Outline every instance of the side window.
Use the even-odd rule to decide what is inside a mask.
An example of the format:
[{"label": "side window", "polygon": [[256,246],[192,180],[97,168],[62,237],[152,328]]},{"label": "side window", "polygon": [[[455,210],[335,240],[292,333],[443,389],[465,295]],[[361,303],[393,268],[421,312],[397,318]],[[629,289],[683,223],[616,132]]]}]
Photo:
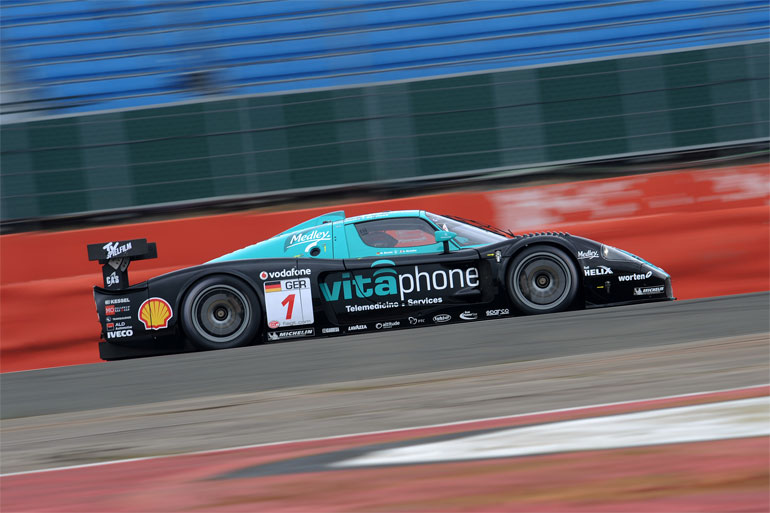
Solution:
[{"label": "side window", "polygon": [[365,245],[376,248],[405,248],[431,245],[436,244],[435,237],[435,228],[423,219],[417,218],[394,218],[360,222],[355,225],[357,233]]}]

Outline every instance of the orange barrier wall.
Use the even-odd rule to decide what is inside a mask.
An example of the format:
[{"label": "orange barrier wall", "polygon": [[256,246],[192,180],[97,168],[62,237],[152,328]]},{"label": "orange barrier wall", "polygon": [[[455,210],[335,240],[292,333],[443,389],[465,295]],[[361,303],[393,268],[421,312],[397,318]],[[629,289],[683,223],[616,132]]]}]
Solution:
[{"label": "orange barrier wall", "polygon": [[[770,183],[766,164],[740,167],[655,174],[487,192],[455,193],[338,206],[350,215],[386,210],[418,208],[472,218],[521,232],[544,230],[561,230],[612,244],[642,256],[671,273],[675,293],[680,299],[770,290]],[[60,232],[0,236],[0,368],[1,372],[99,361],[97,351],[99,329],[90,288],[101,281],[100,265],[87,261],[86,244],[141,237],[158,243],[159,259],[132,263],[130,274],[132,282],[142,281],[154,275],[201,262],[268,237],[302,221],[335,208],[316,208],[278,213],[241,213]]]}]

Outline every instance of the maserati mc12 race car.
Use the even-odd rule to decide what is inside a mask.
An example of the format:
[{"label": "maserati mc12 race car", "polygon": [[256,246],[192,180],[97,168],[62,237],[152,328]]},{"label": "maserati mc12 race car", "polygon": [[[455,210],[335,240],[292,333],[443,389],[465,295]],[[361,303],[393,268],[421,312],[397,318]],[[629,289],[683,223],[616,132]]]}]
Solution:
[{"label": "maserati mc12 race car", "polygon": [[550,232],[518,235],[466,219],[414,210],[385,212],[347,218],[341,210],[306,221],[266,240],[199,265],[155,277],[145,282],[129,286],[127,269],[130,261],[157,257],[156,244],[139,239],[88,245],[89,258],[103,264],[104,287],[94,287],[94,297],[101,327],[100,357],[106,360],[199,350],[221,349],[300,338],[332,336],[464,322],[515,315],[542,314],[575,309],[674,299],[669,275],[660,268],[628,252],[577,236]]}]

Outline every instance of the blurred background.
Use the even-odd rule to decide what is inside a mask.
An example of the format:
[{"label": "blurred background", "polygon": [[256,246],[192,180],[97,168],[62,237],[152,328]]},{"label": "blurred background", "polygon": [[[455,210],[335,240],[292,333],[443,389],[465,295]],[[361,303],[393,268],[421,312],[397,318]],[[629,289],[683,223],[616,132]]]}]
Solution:
[{"label": "blurred background", "polygon": [[4,233],[76,223],[94,223],[188,210],[338,199],[354,194],[375,198],[493,180],[574,179],[594,173],[648,171],[703,158],[741,157],[766,162],[768,135],[768,4],[766,0],[296,0],[228,1],[84,0],[38,1],[4,0],[0,8],[2,53],[0,217]]},{"label": "blurred background", "polygon": [[[3,380],[3,473],[398,428],[740,387],[767,382],[770,278],[770,102],[770,5],[767,0],[1,0],[0,9],[0,375]],[[680,301],[619,311],[609,332],[598,311],[530,321],[529,339],[521,318],[480,324],[473,335],[446,350],[447,331],[399,331],[384,343],[375,338],[320,340],[237,350],[98,364],[99,331],[91,288],[103,282],[97,265],[87,260],[87,243],[145,238],[158,244],[158,258],[131,266],[131,283],[203,262],[265,238],[317,215],[344,208],[348,216],[410,207],[463,216],[517,231],[568,231],[628,250],[667,270]],[[497,511],[495,498],[525,489],[537,501],[566,498],[543,510],[568,511],[565,505],[586,500],[584,511],[767,511],[767,439],[763,438],[706,448],[621,454],[616,462],[577,455],[580,465],[565,474],[560,459],[534,480],[505,481],[482,471],[471,486],[499,485],[482,504]],[[398,486],[369,479],[357,469],[331,485],[310,486],[299,477],[277,492],[271,481],[247,481],[241,493],[181,457],[170,471],[158,467],[138,486],[127,484],[140,467],[94,467],[83,472],[2,477],[7,511],[93,511],[185,509],[243,511],[271,509],[269,500],[308,491],[310,499],[285,511],[322,511],[315,491],[328,492],[329,511],[342,511],[340,495],[382,490],[371,510],[384,510],[380,500],[396,498]],[[481,382],[443,380],[415,381],[413,377],[448,361],[458,370],[483,372]],[[441,493],[473,496],[462,476],[433,487]],[[344,389],[332,384],[371,375],[393,380]],[[414,487],[434,483],[415,466],[399,472]],[[324,393],[297,392],[286,383],[317,383]],[[531,369],[484,371],[494,365],[515,362]],[[402,403],[379,396],[379,386],[402,396]],[[610,348],[640,351],[622,362]],[[427,510],[448,510],[450,500],[424,504]],[[555,355],[584,358],[554,365]],[[564,339],[550,338],[560,318]],[[186,489],[170,483],[170,477],[186,480]],[[634,462],[643,478],[628,477]],[[463,496],[457,508],[473,509]],[[493,347],[513,351],[499,358]]]}]

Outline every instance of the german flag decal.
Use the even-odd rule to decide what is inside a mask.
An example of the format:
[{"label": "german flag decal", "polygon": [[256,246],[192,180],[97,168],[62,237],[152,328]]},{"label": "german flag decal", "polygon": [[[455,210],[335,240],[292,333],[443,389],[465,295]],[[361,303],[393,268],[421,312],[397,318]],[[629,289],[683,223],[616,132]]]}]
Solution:
[{"label": "german flag decal", "polygon": [[265,283],[264,285],[265,291],[266,293],[271,292],[278,292],[282,291],[281,282],[279,281],[275,281],[277,282],[273,282]]}]

